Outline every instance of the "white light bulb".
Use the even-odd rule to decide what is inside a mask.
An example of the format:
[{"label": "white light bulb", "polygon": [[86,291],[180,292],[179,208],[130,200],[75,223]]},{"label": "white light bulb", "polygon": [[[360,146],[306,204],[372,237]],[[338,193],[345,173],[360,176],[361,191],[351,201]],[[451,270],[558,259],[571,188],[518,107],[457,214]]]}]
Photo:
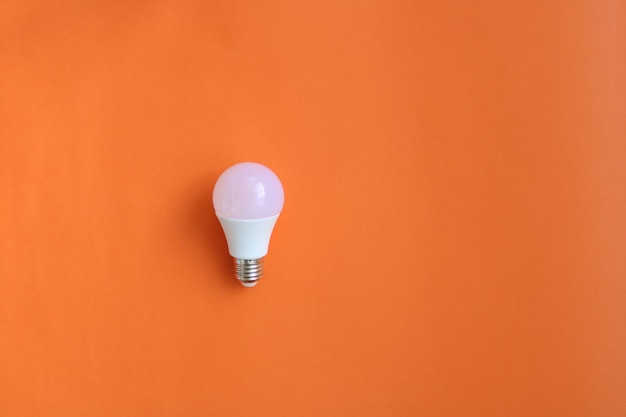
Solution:
[{"label": "white light bulb", "polygon": [[213,202],[216,214],[225,234],[230,255],[234,258],[236,276],[244,287],[254,287],[263,273],[263,258],[267,255],[270,238],[275,224],[284,205],[284,192],[280,180],[270,169],[260,164],[251,162],[244,162],[232,166],[223,172],[216,182],[213,192]]}]

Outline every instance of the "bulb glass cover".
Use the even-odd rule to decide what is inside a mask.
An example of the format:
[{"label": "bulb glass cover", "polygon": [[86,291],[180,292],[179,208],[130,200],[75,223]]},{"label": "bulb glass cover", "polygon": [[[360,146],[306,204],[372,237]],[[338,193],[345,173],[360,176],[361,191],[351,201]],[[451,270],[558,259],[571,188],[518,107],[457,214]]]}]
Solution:
[{"label": "bulb glass cover", "polygon": [[260,164],[252,162],[243,162],[235,165],[227,169],[219,178],[215,186],[213,194],[213,201],[216,215],[221,218],[244,220],[260,219],[275,216],[281,212],[284,202],[284,193],[280,180],[270,169]]}]

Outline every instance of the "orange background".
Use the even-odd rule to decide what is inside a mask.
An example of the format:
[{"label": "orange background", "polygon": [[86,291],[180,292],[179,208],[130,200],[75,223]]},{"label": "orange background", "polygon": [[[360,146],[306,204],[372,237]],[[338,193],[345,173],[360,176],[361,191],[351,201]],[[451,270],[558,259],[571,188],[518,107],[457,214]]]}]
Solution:
[{"label": "orange background", "polygon": [[[202,1],[2,1],[0,14],[0,416],[626,416],[626,5],[623,1],[531,2],[338,1],[212,2]],[[210,203],[213,184],[225,167],[249,159],[267,164],[283,179],[287,202],[274,234],[263,280],[255,289],[243,289],[232,276],[226,244]]]}]

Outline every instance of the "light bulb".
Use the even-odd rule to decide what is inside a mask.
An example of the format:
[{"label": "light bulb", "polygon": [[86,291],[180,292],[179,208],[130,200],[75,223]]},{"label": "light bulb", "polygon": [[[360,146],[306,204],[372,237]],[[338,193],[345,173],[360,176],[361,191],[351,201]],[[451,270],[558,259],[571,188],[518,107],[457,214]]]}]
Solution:
[{"label": "light bulb", "polygon": [[224,171],[218,179],[213,190],[213,202],[216,214],[225,234],[230,255],[234,258],[235,275],[244,287],[254,287],[263,273],[263,258],[267,255],[270,238],[275,224],[284,205],[284,192],[280,181],[274,172],[263,165],[252,162],[244,162],[232,166]]}]

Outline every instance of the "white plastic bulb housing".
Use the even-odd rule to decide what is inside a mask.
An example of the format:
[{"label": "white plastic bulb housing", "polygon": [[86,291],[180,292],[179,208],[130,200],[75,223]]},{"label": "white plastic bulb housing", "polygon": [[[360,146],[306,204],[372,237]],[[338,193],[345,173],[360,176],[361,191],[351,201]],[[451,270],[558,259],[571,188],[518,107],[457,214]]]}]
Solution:
[{"label": "white plastic bulb housing", "polygon": [[243,162],[232,166],[225,170],[218,179],[213,190],[213,202],[216,215],[224,231],[230,255],[234,258],[235,266],[235,274],[243,286],[254,287],[263,273],[263,258],[267,255],[270,240],[273,229],[284,204],[284,193],[282,185],[275,173],[265,166],[255,162]]}]

